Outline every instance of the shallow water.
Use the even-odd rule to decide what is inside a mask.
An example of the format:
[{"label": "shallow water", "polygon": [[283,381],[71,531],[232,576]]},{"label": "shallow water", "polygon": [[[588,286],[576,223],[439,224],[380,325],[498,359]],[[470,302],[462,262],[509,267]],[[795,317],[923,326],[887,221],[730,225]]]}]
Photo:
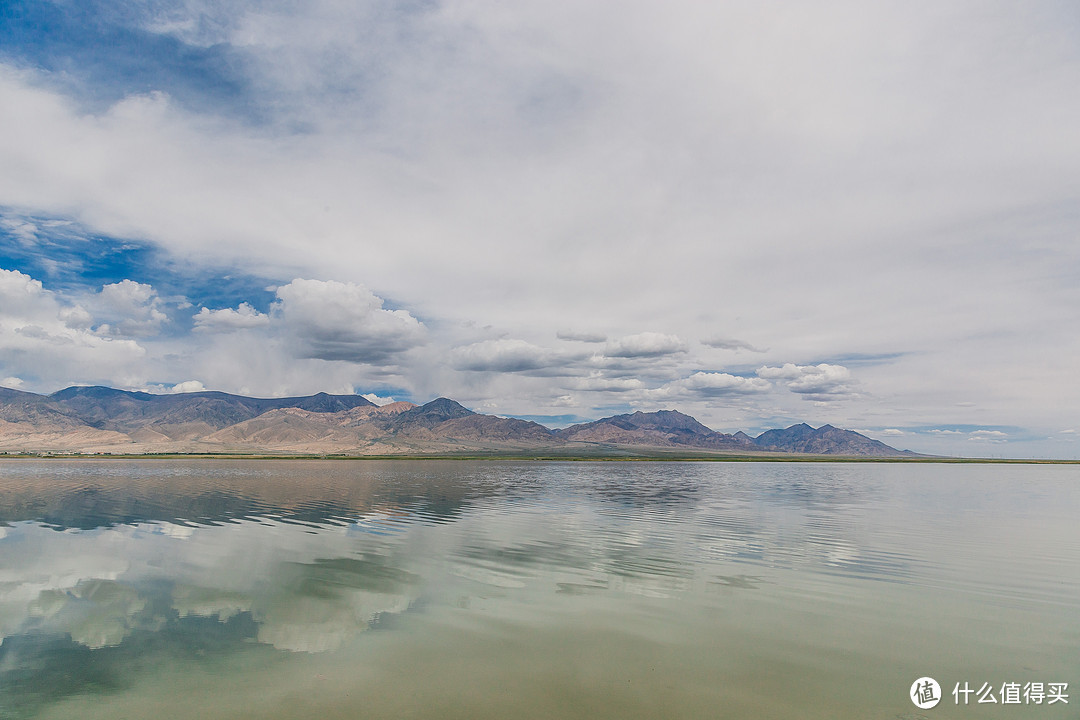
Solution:
[{"label": "shallow water", "polygon": [[[1074,466],[400,461],[17,461],[0,461],[0,718],[92,718],[763,718],[1076,717],[1080,696],[1080,469]],[[1069,702],[1003,704],[1003,683],[1068,683]],[[937,708],[921,711],[907,697],[913,680],[936,677],[944,696]],[[988,682],[998,703],[957,704],[951,690],[966,682],[976,691]]]}]

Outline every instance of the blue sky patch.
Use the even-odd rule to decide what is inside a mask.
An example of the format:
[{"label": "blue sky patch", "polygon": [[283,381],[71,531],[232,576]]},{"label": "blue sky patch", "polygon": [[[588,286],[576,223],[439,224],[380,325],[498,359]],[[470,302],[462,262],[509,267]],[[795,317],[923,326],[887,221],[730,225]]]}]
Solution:
[{"label": "blue sky patch", "polygon": [[152,285],[161,297],[167,299],[183,297],[196,308],[204,306],[214,309],[236,306],[246,301],[260,312],[266,312],[276,296],[266,287],[282,284],[288,280],[251,275],[232,268],[194,266],[189,260],[182,261],[154,245],[143,241],[110,237],[89,232],[78,224],[64,219],[29,217],[0,209],[0,268],[20,271],[43,283],[46,289],[67,294],[99,291],[102,286],[127,279]]},{"label": "blue sky patch", "polygon": [[98,113],[126,96],[162,91],[184,107],[197,111],[225,112],[257,123],[261,118],[246,71],[244,54],[229,45],[191,46],[172,36],[150,32],[137,26],[139,16],[129,4],[110,2],[44,2],[40,0],[5,0],[0,11],[0,61],[46,71],[48,82],[85,105],[88,110]]}]

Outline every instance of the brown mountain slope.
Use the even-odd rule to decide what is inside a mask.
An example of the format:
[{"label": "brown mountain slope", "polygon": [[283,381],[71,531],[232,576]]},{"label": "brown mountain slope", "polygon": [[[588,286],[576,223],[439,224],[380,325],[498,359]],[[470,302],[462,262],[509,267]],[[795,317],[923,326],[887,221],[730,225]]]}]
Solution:
[{"label": "brown mountain slope", "polygon": [[410,403],[399,402],[381,407],[359,407],[335,413],[318,413],[296,408],[274,409],[254,418],[223,429],[208,435],[202,440],[206,443],[217,444],[234,449],[252,449],[297,452],[340,452],[375,445],[387,435],[386,428],[391,418],[416,406]]},{"label": "brown mountain slope", "polygon": [[424,454],[488,452],[590,454],[612,452],[631,455],[659,451],[718,453],[780,452],[885,457],[905,454],[860,434],[826,425],[816,430],[804,424],[766,432],[754,439],[741,432],[733,435],[715,432],[689,416],[674,410],[619,415],[555,431],[531,421],[474,413],[451,399],[439,398],[421,406],[399,401],[379,408],[360,396],[317,395],[297,398],[258,399],[213,392],[166,397],[97,387],[79,387],[46,396],[0,388],[0,451],[104,452],[108,453],[225,452],[329,454]]},{"label": "brown mountain slope", "polygon": [[126,433],[130,433],[148,427],[174,440],[192,439],[255,417],[273,409],[298,408],[316,412],[337,412],[356,407],[375,407],[370,401],[358,395],[329,395],[324,393],[303,397],[273,398],[253,398],[218,392],[203,392],[163,395],[119,390],[97,386],[70,387],[50,395],[47,399],[57,408],[91,426]]},{"label": "brown mountain slope", "polygon": [[361,454],[443,453],[452,452],[527,449],[553,444],[552,432],[536,423],[473,413],[452,400],[441,398],[422,406],[401,402],[381,407],[360,407],[336,413],[315,413],[298,409],[272,410],[257,417],[207,435],[202,442],[230,449],[253,449],[295,452],[345,452]]}]

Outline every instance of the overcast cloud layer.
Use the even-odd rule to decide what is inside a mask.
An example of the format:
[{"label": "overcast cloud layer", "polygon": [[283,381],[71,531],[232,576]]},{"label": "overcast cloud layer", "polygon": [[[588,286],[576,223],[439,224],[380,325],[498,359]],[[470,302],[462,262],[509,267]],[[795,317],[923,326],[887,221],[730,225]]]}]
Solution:
[{"label": "overcast cloud layer", "polygon": [[855,3],[785,4],[620,1],[266,2],[146,1],[73,3],[15,2],[0,26],[0,384],[44,393],[83,382],[165,391],[205,388],[262,395],[355,391],[417,401],[448,395],[477,410],[565,422],[634,409],[679,408],[718,430],[753,432],[802,420],[857,429],[900,448],[965,455],[1079,456],[1080,269],[1080,9],[1068,2]]}]

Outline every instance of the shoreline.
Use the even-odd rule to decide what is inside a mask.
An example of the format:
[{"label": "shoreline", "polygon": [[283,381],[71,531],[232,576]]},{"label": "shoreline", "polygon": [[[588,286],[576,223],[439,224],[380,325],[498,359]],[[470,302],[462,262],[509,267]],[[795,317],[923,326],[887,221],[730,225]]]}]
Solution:
[{"label": "shoreline", "polygon": [[741,463],[800,463],[975,464],[1080,465],[1080,460],[1024,458],[968,458],[924,456],[914,457],[878,457],[807,455],[706,455],[687,453],[656,453],[632,455],[588,454],[561,455],[548,453],[527,454],[499,453],[357,455],[344,454],[212,453],[44,453],[20,452],[16,453],[0,453],[0,459],[21,460],[308,460],[363,461],[378,460],[415,461],[422,460],[546,462],[718,462]]}]

